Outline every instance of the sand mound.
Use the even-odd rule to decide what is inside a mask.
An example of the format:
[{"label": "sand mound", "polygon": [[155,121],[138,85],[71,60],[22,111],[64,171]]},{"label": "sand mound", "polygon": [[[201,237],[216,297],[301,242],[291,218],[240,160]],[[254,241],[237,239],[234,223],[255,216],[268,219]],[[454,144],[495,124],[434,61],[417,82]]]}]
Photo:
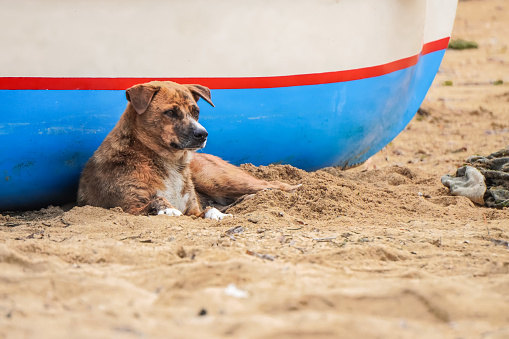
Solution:
[{"label": "sand mound", "polygon": [[[402,165],[362,172],[346,172],[336,168],[328,168],[315,172],[309,173],[287,166],[244,166],[244,168],[259,178],[286,181],[293,184],[303,183],[296,194],[277,191],[266,191],[258,193],[253,198],[228,209],[229,213],[244,214],[262,210],[277,215],[285,213],[301,219],[318,220],[333,220],[343,216],[373,218],[377,219],[382,214],[386,220],[408,220],[414,218],[435,218],[450,215],[468,218],[479,214],[473,203],[466,198],[449,196],[448,191],[435,176],[427,175],[419,170],[412,170]],[[454,205],[454,208],[442,208]]]}]

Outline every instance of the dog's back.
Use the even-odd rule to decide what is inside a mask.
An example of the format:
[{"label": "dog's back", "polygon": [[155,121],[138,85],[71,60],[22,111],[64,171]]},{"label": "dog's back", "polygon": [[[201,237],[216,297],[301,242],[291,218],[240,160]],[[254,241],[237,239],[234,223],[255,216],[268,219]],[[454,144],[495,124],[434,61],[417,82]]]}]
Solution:
[{"label": "dog's back", "polygon": [[[125,211],[135,214],[142,213],[149,202],[151,196],[155,195],[156,190],[162,186],[160,176],[154,172],[163,172],[164,164],[157,162],[158,158],[156,154],[135,139],[131,134],[131,122],[129,122],[130,114],[126,111],[116,126],[105,139],[86,164],[82,172],[78,192],[78,205],[89,205],[107,208],[120,207]],[[159,175],[164,176],[164,172]]]}]

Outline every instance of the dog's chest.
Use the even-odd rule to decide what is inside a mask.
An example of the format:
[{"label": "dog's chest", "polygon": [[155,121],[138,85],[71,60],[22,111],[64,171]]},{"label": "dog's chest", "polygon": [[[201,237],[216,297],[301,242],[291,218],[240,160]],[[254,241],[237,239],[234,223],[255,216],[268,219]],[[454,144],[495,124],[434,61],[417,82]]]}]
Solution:
[{"label": "dog's chest", "polygon": [[184,212],[186,208],[190,195],[189,192],[185,192],[184,189],[186,182],[185,178],[182,174],[175,170],[170,170],[168,176],[163,180],[164,188],[160,190],[158,190],[157,195],[165,198],[177,209],[182,212]]}]

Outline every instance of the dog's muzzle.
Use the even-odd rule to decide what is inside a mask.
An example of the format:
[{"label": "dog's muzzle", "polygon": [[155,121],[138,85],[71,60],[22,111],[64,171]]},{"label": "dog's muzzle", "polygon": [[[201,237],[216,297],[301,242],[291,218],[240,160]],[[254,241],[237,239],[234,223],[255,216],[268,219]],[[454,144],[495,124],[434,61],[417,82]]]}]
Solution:
[{"label": "dog's muzzle", "polygon": [[172,144],[172,147],[183,150],[186,149],[192,150],[200,149],[205,147],[208,134],[207,130],[202,126],[198,123],[195,123],[190,126],[185,134],[181,135],[180,140],[180,145]]}]

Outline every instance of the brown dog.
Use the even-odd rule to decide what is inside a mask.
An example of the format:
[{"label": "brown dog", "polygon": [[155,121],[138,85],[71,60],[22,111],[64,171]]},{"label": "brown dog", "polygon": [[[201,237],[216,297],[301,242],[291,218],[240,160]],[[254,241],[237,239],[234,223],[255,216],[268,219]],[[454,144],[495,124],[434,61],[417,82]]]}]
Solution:
[{"label": "brown dog", "polygon": [[130,214],[144,214],[153,213],[171,215],[193,215],[213,219],[221,219],[226,215],[213,208],[203,211],[197,193],[207,196],[221,204],[226,204],[244,195],[270,188],[292,192],[298,187],[275,181],[269,182],[257,179],[238,168],[214,156],[193,152],[205,146],[208,133],[198,122],[199,112],[197,102],[200,97],[213,106],[208,88],[200,85],[182,85],[171,82],[151,82],[146,84],[136,85],[126,90],[126,97],[129,102],[125,111],[119,121],[87,163],[81,175],[78,193],[78,205],[87,204],[106,208],[119,207]]}]

